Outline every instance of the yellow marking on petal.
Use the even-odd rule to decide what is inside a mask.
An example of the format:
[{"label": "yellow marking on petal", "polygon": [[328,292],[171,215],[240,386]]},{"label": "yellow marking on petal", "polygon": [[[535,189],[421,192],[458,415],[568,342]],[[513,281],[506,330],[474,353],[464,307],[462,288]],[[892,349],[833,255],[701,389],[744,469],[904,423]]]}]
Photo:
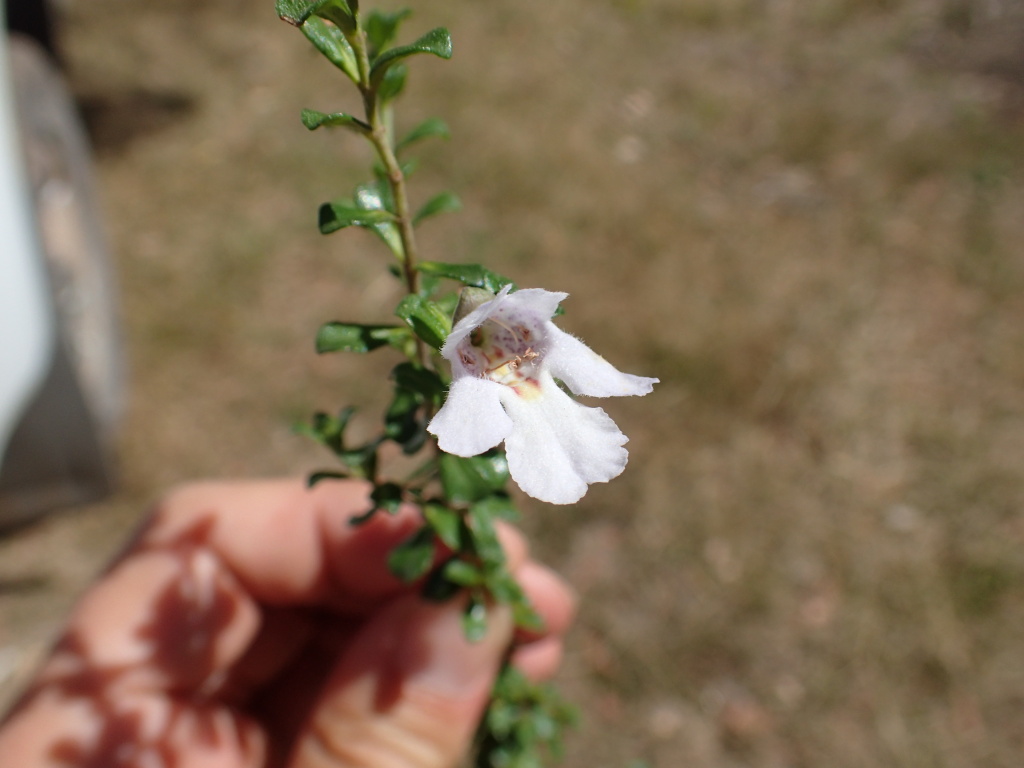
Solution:
[{"label": "yellow marking on petal", "polygon": [[539,381],[535,379],[526,379],[512,386],[513,391],[520,397],[525,400],[534,400],[541,397],[542,393]]}]

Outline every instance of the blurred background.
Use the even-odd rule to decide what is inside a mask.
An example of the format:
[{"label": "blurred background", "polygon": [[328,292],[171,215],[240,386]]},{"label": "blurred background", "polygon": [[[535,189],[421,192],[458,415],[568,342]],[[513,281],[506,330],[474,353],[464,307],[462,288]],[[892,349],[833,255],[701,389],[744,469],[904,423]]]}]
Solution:
[{"label": "blurred background", "polygon": [[[575,583],[583,605],[560,683],[586,714],[567,744],[566,768],[1019,766],[1024,742],[1024,10],[1020,0],[437,0],[416,8],[405,39],[442,24],[452,29],[454,60],[416,59],[398,119],[406,129],[435,114],[450,123],[453,141],[423,145],[411,192],[420,201],[446,187],[462,196],[465,211],[425,223],[420,237],[427,259],[483,262],[520,283],[571,293],[562,323],[625,371],[662,378],[648,398],[602,403],[631,438],[626,474],[569,509],[524,503],[536,550]],[[299,109],[356,110],[345,81],[273,12],[273,0],[68,0],[57,31],[64,71],[88,124],[120,282],[130,368],[117,491],[106,501],[60,514],[0,539],[0,701],[10,701],[77,593],[126,539],[150,502],[170,485],[197,477],[295,474],[330,466],[329,457],[290,430],[312,411],[359,403],[373,418],[385,404],[377,385],[392,360],[313,354],[312,336],[326,320],[386,321],[397,296],[379,243],[361,231],[319,236],[315,208],[361,181],[369,155],[354,137],[301,127]]]}]

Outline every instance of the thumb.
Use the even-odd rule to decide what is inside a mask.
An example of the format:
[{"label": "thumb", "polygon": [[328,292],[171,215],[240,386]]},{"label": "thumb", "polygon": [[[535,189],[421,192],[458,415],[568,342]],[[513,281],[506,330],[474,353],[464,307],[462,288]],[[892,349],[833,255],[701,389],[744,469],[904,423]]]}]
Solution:
[{"label": "thumb", "polygon": [[397,599],[366,623],[338,663],[297,742],[290,768],[451,768],[465,755],[512,637],[512,619],[507,608],[491,607],[486,636],[475,644],[465,640],[461,624],[462,601],[455,600],[439,605],[411,595]]}]

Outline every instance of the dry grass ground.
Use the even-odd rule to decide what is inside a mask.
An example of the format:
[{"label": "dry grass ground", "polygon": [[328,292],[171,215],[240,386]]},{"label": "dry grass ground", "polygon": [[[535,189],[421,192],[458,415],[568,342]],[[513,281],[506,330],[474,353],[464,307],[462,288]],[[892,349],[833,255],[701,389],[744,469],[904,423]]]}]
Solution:
[{"label": "dry grass ground", "polygon": [[[584,600],[562,683],[587,712],[564,763],[569,768],[875,767],[1010,768],[1024,751],[1024,162],[1024,10],[1012,0],[566,0],[557,2],[445,0],[417,9],[409,33],[446,23],[457,44],[453,62],[417,61],[402,118],[407,126],[435,113],[451,123],[454,140],[424,148],[413,191],[421,197],[448,186],[464,197],[464,213],[425,225],[424,244],[430,258],[485,262],[520,282],[571,292],[564,323],[624,369],[662,378],[653,397],[608,406],[632,438],[632,461],[623,479],[592,490],[576,510],[530,505],[526,523],[542,553],[573,579]],[[309,339],[324,319],[385,317],[394,297],[376,243],[356,233],[320,238],[312,224],[316,204],[348,190],[367,158],[354,139],[306,133],[296,120],[299,108],[344,109],[349,96],[298,35],[274,19],[271,0],[75,1],[64,26],[70,74],[94,127],[102,184],[120,264],[132,361],[132,398],[123,437],[123,487],[111,502],[61,517],[0,543],[0,635],[10,691],[71,598],[164,486],[196,476],[302,472],[323,465],[321,454],[288,431],[308,411],[353,402],[380,408],[374,359],[314,359]]]}]

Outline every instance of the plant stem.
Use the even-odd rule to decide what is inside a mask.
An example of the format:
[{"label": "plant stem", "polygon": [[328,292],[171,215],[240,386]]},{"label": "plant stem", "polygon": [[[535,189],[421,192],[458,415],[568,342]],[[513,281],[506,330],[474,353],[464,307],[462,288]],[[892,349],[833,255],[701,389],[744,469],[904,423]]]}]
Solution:
[{"label": "plant stem", "polygon": [[[359,86],[370,131],[367,135],[384,167],[395,205],[395,212],[402,248],[402,271],[407,290],[411,295],[419,292],[419,274],[415,267],[417,260],[417,250],[413,222],[404,175],[394,150],[392,139],[382,112],[376,89],[371,83],[368,49],[365,31],[360,24],[350,43],[356,53],[360,80]],[[416,341],[418,359],[425,368],[428,360],[427,348],[417,336]]]}]

